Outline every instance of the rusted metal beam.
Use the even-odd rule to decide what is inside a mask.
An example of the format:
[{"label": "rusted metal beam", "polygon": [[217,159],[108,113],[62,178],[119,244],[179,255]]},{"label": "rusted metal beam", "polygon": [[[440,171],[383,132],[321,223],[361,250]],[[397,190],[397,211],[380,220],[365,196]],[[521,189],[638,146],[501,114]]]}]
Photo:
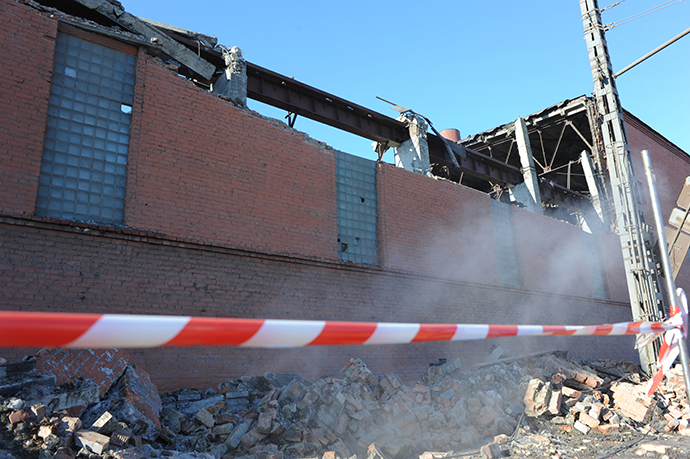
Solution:
[{"label": "rusted metal beam", "polygon": [[539,186],[543,202],[544,201],[549,200],[558,203],[567,207],[586,211],[592,209],[592,204],[588,197],[584,195],[552,182],[548,181],[540,181]]},{"label": "rusted metal beam", "polygon": [[384,115],[277,73],[247,62],[247,96],[251,98],[288,111],[381,143],[388,142],[394,147],[407,139],[409,135],[403,123]]},{"label": "rusted metal beam", "polygon": [[[456,159],[459,165],[456,169],[463,173],[485,180],[505,186],[519,183],[523,181],[522,174],[518,168],[454,143],[449,143],[450,147],[456,155]],[[432,134],[428,134],[427,139],[429,147],[430,162],[441,164],[449,168],[453,169],[454,165],[448,158],[445,148],[445,146],[440,138]],[[465,157],[461,157],[463,152]]]}]

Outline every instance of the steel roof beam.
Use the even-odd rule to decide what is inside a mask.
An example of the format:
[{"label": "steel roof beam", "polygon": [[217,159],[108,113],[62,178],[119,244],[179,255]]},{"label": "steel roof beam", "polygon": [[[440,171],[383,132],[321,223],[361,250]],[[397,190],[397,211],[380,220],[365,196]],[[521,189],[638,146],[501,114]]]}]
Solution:
[{"label": "steel roof beam", "polygon": [[[395,146],[410,138],[408,129],[399,121],[293,79],[247,61],[247,97],[287,111],[378,142]],[[449,142],[460,168],[455,167],[442,140],[429,132],[428,137],[430,160],[471,176],[504,186],[514,185],[523,182],[523,176],[518,168],[457,144]],[[543,197],[570,207],[586,209],[591,205],[586,196],[549,182],[542,181],[539,186]],[[170,30],[161,30],[185,46],[199,51],[200,56],[220,68],[224,65],[220,52],[201,45],[196,41]]]}]

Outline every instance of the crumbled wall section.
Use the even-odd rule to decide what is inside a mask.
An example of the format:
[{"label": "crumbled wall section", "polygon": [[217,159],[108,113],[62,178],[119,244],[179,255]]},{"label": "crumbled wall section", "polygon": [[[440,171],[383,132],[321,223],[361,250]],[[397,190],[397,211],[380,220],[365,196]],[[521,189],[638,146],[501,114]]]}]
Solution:
[{"label": "crumbled wall section", "polygon": [[56,376],[58,385],[66,383],[80,377],[93,379],[98,386],[102,397],[124,372],[127,366],[127,356],[123,351],[116,349],[43,349],[36,354],[36,368],[39,373],[51,373]]},{"label": "crumbled wall section", "polygon": [[302,136],[289,128],[278,126],[199,89],[147,56],[144,64],[138,68],[132,124],[130,169],[128,177],[125,225],[157,231],[173,237],[183,237],[203,243],[337,260],[337,232],[335,174],[335,160],[331,151],[304,141]]},{"label": "crumbled wall section", "polygon": [[2,74],[0,81],[0,147],[0,205],[3,211],[19,215],[32,215],[34,211],[48,107],[57,29],[57,22],[35,13],[32,9],[12,1],[0,1],[0,39],[3,44],[0,54],[0,67]]},{"label": "crumbled wall section", "polygon": [[494,200],[491,200],[491,211],[493,222],[493,229],[499,282],[503,285],[507,285],[516,287],[520,287],[520,272],[518,263],[516,250],[512,216],[512,210],[511,205]]},{"label": "crumbled wall section", "polygon": [[338,254],[341,261],[369,264],[378,264],[377,224],[376,162],[335,150],[336,166],[337,210],[338,226]]}]

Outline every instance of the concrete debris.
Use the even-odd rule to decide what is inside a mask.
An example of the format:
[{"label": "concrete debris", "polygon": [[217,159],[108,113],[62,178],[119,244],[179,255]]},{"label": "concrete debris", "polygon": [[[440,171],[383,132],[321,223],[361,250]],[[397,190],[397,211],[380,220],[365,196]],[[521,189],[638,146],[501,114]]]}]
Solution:
[{"label": "concrete debris", "polygon": [[[64,384],[49,386],[30,368],[25,375],[28,382],[14,393],[0,399],[0,419],[7,428],[3,438],[18,453],[32,457],[144,459],[163,456],[184,459],[278,459],[309,458],[334,459],[404,459],[419,455],[420,459],[441,459],[471,449],[481,458],[499,458],[514,455],[520,450],[553,450],[557,435],[576,436],[653,429],[660,432],[690,435],[690,422],[679,368],[674,368],[654,399],[645,397],[639,380],[633,373],[621,379],[632,368],[622,364],[590,362],[588,366],[550,354],[517,363],[499,363],[477,370],[461,372],[459,359],[438,361],[427,368],[420,381],[407,387],[396,374],[374,375],[360,359],[351,359],[340,372],[341,378],[328,377],[312,383],[294,375],[270,373],[228,381],[206,391],[186,389],[160,396],[144,371],[129,365],[103,396],[76,410],[33,395],[37,393],[65,394]],[[68,386],[92,384],[100,393],[94,380],[74,379]]]},{"label": "concrete debris", "polygon": [[212,92],[227,97],[233,104],[243,107],[247,106],[247,79],[246,62],[239,47],[235,46],[228,48],[220,44],[219,46],[226,68],[217,78],[212,85]]}]

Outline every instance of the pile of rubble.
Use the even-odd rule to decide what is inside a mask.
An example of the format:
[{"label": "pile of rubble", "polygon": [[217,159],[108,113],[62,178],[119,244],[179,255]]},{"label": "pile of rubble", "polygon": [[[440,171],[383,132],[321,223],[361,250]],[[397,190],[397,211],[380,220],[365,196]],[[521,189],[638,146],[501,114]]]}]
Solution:
[{"label": "pile of rubble", "polygon": [[[610,373],[604,378],[598,376],[594,370],[585,366],[576,365],[564,360],[551,356],[543,358],[541,368],[548,374],[547,378],[536,378],[529,381],[524,398],[526,416],[545,418],[560,430],[587,435],[592,432],[607,433],[623,429],[642,430],[649,428],[671,432],[675,431],[686,436],[690,436],[690,422],[681,367],[677,366],[671,369],[666,379],[653,398],[645,394],[646,384],[641,384],[639,373],[617,374]],[[605,373],[601,368],[599,374]]]},{"label": "pile of rubble", "polygon": [[394,373],[375,377],[359,359],[352,359],[341,372],[342,378],[327,378],[311,383],[293,375],[267,373],[264,377],[248,377],[222,384],[217,391],[201,392],[186,390],[164,396],[161,418],[164,429],[161,437],[176,448],[211,451],[216,457],[263,453],[261,457],[276,459],[283,457],[320,457],[328,450],[343,458],[365,454],[373,443],[385,456],[394,457],[401,452],[429,449],[451,449],[475,443],[485,437],[512,433],[523,408],[516,390],[505,392],[505,387],[516,388],[521,375],[519,369],[503,372],[501,380],[510,379],[513,385],[495,384],[496,391],[486,378],[477,378],[468,385],[458,373],[459,361],[432,367],[437,376],[442,372],[445,377],[433,386],[419,383],[407,388]]},{"label": "pile of rubble", "polygon": [[263,459],[320,458],[327,459],[365,457],[371,459],[419,457],[431,459],[461,451],[495,459],[536,446],[552,445],[556,436],[577,436],[649,429],[690,434],[681,373],[674,369],[655,399],[646,398],[634,367],[620,362],[604,361],[577,363],[552,354],[497,360],[471,371],[461,371],[459,359],[430,364],[421,381],[406,387],[394,373],[376,376],[358,359],[350,359],[339,376],[309,382],[296,375],[271,373],[229,381],[206,391],[186,389],[160,396],[144,371],[130,365],[121,365],[121,375],[105,387],[91,379],[72,378],[64,383],[51,373],[39,373],[33,360],[0,366],[0,416],[6,428],[0,441],[0,450],[12,451],[2,458],[37,457],[138,459],[160,457],[210,459],[258,458]]}]

